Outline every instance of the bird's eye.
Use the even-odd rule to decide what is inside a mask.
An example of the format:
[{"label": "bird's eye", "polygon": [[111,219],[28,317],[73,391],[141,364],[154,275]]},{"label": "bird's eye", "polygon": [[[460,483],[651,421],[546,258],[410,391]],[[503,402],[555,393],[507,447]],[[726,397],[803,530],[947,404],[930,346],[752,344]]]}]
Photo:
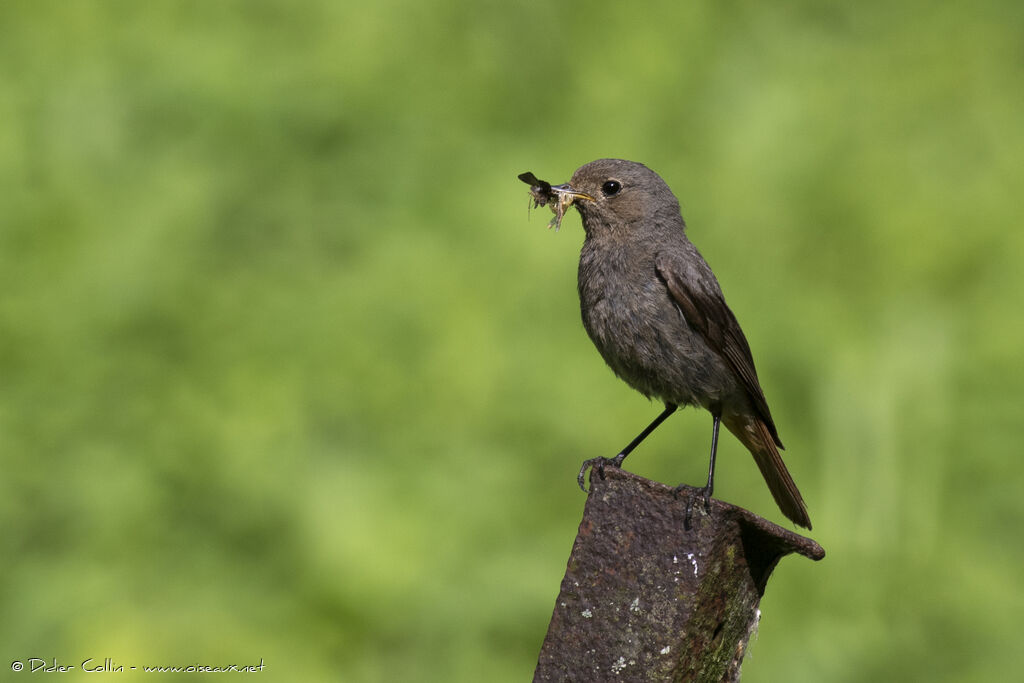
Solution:
[{"label": "bird's eye", "polygon": [[607,197],[613,196],[618,193],[621,189],[621,183],[617,181],[613,180],[608,180],[603,184],[601,189],[603,194]]}]

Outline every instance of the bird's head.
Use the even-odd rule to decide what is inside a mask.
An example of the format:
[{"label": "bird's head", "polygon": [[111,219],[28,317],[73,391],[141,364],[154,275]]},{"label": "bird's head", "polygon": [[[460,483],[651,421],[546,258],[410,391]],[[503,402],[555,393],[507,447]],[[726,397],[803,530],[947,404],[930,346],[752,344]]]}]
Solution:
[{"label": "bird's head", "polygon": [[640,163],[618,159],[601,159],[589,163],[576,170],[568,184],[552,187],[552,191],[570,197],[582,216],[584,227],[588,234],[598,234],[608,230],[633,232],[648,225],[670,223],[682,223],[678,201],[668,186],[657,173]]}]

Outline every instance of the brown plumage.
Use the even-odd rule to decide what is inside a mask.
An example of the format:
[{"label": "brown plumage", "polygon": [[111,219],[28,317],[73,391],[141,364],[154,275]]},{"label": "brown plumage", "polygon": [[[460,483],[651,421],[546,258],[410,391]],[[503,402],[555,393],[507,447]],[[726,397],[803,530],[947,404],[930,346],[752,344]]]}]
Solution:
[{"label": "brown plumage", "polygon": [[588,334],[614,373],[643,394],[664,401],[666,410],[615,458],[588,460],[580,474],[581,485],[586,465],[616,466],[678,406],[694,405],[706,408],[713,416],[712,454],[704,500],[711,496],[719,420],[751,451],[781,511],[795,523],[808,528],[812,527],[802,498],[779,454],[782,444],[757,377],[751,351],[737,320],[726,304],[715,275],[686,235],[677,199],[659,175],[639,163],[605,158],[579,168],[568,185],[551,187],[551,192],[569,198],[581,214],[586,235],[581,252],[578,280],[583,322]]}]

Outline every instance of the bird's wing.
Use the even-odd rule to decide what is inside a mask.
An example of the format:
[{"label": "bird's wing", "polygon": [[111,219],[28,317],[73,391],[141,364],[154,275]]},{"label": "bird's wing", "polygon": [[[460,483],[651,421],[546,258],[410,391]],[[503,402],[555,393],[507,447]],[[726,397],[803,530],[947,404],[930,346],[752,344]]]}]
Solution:
[{"label": "bird's wing", "polygon": [[722,358],[739,379],[756,411],[762,418],[777,446],[783,447],[758,380],[750,348],[734,315],[727,305],[721,292],[691,281],[683,275],[685,271],[677,257],[662,252],[656,259],[657,271],[690,328],[701,335],[710,348]]}]

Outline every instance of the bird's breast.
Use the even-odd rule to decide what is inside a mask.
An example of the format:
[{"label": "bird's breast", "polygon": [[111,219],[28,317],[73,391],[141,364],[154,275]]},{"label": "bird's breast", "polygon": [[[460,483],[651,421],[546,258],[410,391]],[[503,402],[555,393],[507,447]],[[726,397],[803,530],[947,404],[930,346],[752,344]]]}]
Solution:
[{"label": "bird's breast", "polygon": [[691,330],[657,274],[654,256],[622,249],[605,249],[585,243],[581,253],[578,281],[582,320],[586,331],[606,362],[618,376],[644,395],[681,405],[704,404],[717,399],[710,387],[708,373],[720,371],[721,362],[697,334]]}]

